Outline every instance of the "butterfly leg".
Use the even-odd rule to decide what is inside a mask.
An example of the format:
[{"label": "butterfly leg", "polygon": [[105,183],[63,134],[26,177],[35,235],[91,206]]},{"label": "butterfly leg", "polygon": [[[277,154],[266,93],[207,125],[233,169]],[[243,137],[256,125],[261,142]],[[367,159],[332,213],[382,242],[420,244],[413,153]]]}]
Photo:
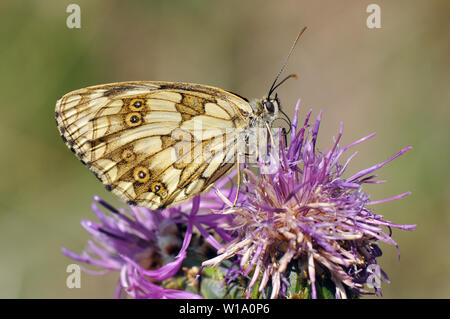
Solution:
[{"label": "butterfly leg", "polygon": [[233,207],[235,207],[237,203],[239,196],[240,192],[241,180],[241,166],[239,161],[239,157],[238,155],[237,162],[237,168],[238,172],[237,177],[237,190],[235,199],[233,203]]}]

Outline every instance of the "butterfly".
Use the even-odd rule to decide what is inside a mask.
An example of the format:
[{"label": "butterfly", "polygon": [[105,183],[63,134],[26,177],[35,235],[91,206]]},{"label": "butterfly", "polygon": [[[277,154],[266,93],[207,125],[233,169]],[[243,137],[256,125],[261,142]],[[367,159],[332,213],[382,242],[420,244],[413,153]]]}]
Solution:
[{"label": "butterfly", "polygon": [[141,206],[154,210],[166,208],[191,198],[206,191],[220,178],[227,174],[236,164],[238,143],[247,130],[258,127],[269,127],[281,111],[278,96],[270,97],[275,89],[287,79],[295,75],[290,75],[276,85],[276,83],[285,63],[275,79],[267,97],[250,101],[234,93],[212,86],[188,83],[152,81],[130,81],[92,86],[67,93],[57,101],[55,111],[56,123],[63,140],[80,161],[88,167],[106,187],[110,191],[130,205]]}]

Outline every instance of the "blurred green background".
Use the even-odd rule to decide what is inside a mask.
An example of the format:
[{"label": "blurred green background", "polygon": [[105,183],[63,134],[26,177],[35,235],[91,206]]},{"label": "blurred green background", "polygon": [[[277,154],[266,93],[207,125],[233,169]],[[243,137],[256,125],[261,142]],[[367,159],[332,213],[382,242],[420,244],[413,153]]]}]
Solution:
[{"label": "blurred green background", "polygon": [[[318,145],[327,148],[338,130],[340,121],[344,122],[343,145],[375,131],[377,137],[357,147],[359,153],[350,166],[348,174],[382,161],[410,143],[413,149],[380,171],[380,179],[388,179],[389,183],[366,188],[374,200],[389,197],[409,190],[413,195],[401,200],[377,206],[376,212],[399,224],[418,224],[414,232],[394,231],[393,236],[401,248],[400,262],[395,247],[383,245],[381,264],[392,280],[391,284],[383,284],[384,298],[450,298],[450,200],[449,167],[450,37],[450,1],[331,1],[209,1],[205,0],[143,1],[42,0],[38,1],[1,0],[0,5],[0,128],[1,169],[0,201],[0,298],[75,298],[112,297],[117,273],[99,277],[82,274],[81,289],[67,289],[66,284],[66,266],[72,262],[60,252],[62,246],[80,253],[89,237],[79,224],[81,219],[96,219],[89,207],[94,193],[116,204],[120,204],[73,155],[62,142],[55,125],[54,104],[59,97],[72,90],[96,84],[132,80],[160,80],[193,82],[218,86],[251,98],[265,95],[300,28],[309,26],[290,60],[286,73],[297,73],[300,79],[286,83],[279,91],[284,108],[291,117],[296,100],[302,98],[302,117],[310,107],[316,115],[321,108],[324,112]],[[73,2],[81,6],[81,29],[68,29],[66,7]],[[366,8],[372,2],[381,6],[381,29],[368,29]]]}]

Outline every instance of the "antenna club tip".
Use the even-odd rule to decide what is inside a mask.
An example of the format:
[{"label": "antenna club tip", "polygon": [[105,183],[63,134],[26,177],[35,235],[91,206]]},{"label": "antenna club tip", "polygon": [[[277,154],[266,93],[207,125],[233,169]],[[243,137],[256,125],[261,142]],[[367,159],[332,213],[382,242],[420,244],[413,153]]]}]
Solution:
[{"label": "antenna club tip", "polygon": [[300,38],[307,28],[306,26],[302,28],[300,32],[299,32],[295,42],[294,43],[294,47],[295,45],[299,40]]}]

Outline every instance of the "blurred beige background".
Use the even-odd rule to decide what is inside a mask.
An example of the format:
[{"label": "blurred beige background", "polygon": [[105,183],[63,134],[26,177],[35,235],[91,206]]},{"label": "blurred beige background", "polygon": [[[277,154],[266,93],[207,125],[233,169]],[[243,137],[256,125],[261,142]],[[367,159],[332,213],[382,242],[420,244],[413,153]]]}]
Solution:
[{"label": "blurred beige background", "polygon": [[[412,195],[402,200],[377,206],[377,212],[396,223],[418,225],[414,232],[394,231],[393,237],[400,245],[401,257],[399,262],[395,247],[383,245],[381,264],[393,282],[383,286],[384,298],[450,298],[450,199],[449,166],[450,38],[450,1],[414,1],[348,1],[209,1],[205,0],[143,1],[42,0],[38,1],[2,0],[0,5],[0,150],[1,183],[0,189],[0,298],[75,298],[112,297],[117,274],[100,277],[83,275],[80,289],[67,289],[66,284],[66,266],[72,262],[59,252],[62,246],[80,253],[89,237],[79,224],[80,219],[94,219],[89,205],[94,194],[118,204],[89,171],[80,164],[62,142],[54,123],[54,106],[57,99],[66,92],[90,85],[129,80],[157,80],[184,81],[215,85],[251,98],[265,95],[300,28],[309,26],[291,58],[285,74],[297,73],[300,80],[287,82],[279,91],[284,108],[291,117],[296,100],[302,98],[302,117],[310,107],[316,116],[321,108],[324,114],[319,140],[319,147],[329,146],[338,129],[340,121],[344,121],[343,145],[375,131],[378,136],[357,148],[359,153],[348,170],[348,174],[382,161],[410,143],[414,149],[380,171],[380,178],[390,181],[386,184],[366,188],[374,200],[389,197],[410,190]],[[68,29],[66,7],[71,2],[81,6],[81,29]],[[368,29],[366,8],[372,2],[381,6],[381,29]]]}]

